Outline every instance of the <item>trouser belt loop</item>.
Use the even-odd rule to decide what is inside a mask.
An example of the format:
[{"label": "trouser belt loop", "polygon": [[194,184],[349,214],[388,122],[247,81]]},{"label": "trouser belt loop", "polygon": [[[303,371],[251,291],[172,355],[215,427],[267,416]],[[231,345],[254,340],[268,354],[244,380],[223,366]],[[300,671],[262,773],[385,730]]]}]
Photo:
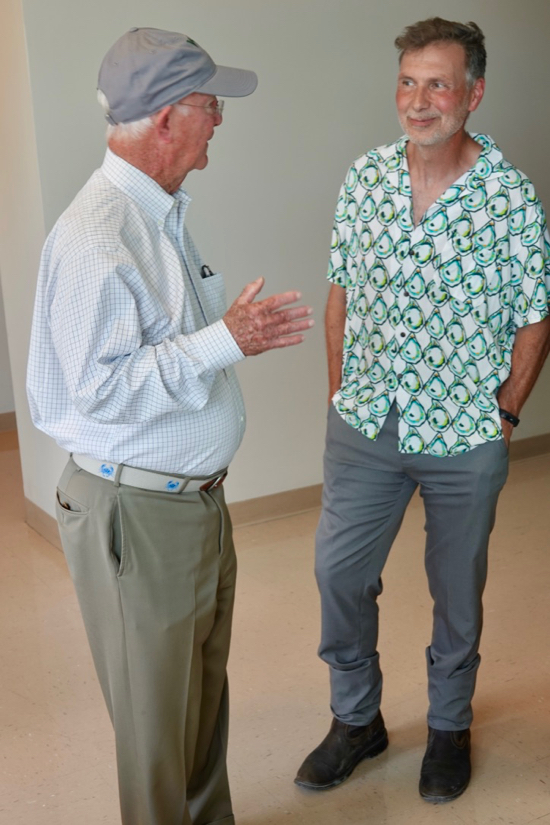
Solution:
[{"label": "trouser belt loop", "polygon": [[115,475],[113,479],[112,480],[115,486],[120,486],[120,477],[122,472],[125,465],[121,464],[119,464],[116,469]]}]

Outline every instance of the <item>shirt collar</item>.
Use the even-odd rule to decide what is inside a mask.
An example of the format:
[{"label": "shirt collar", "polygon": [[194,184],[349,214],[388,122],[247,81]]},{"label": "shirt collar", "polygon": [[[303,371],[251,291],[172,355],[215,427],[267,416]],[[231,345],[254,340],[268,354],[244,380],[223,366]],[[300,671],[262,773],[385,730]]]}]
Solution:
[{"label": "shirt collar", "polygon": [[[503,159],[502,152],[490,136],[479,133],[469,133],[470,137],[482,146],[482,150],[470,174],[475,174],[483,171],[482,177],[487,177],[485,160],[490,160],[490,163],[493,168]],[[406,147],[409,140],[408,136],[404,135],[397,140],[395,144],[388,145],[395,150],[395,155],[406,156]]]},{"label": "shirt collar", "polygon": [[108,148],[101,168],[103,173],[111,183],[122,191],[157,222],[161,221],[164,223],[170,212],[176,206],[180,206],[184,213],[191,199],[185,190],[181,187],[172,194],[168,193],[155,181],[149,176],[129,163]]},{"label": "shirt collar", "polygon": [[[494,176],[498,176],[502,171],[503,164],[507,165],[503,158],[502,152],[490,136],[479,133],[469,133],[474,140],[481,145],[482,150],[474,166],[465,173],[464,180],[459,179],[461,187],[476,188],[480,185],[480,181],[486,181]],[[398,187],[400,194],[410,197],[411,193],[408,175],[408,167],[406,153],[407,144],[409,140],[408,136],[404,135],[393,144],[389,144],[387,148],[391,150],[391,155],[383,159],[387,167],[405,170],[405,178],[400,177]]]}]

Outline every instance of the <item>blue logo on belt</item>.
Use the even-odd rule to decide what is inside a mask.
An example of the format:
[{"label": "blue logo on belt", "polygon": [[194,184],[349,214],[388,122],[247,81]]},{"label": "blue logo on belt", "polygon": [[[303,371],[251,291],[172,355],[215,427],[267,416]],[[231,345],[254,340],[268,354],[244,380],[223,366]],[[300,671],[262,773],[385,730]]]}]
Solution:
[{"label": "blue logo on belt", "polygon": [[102,464],[100,467],[100,472],[103,477],[108,478],[112,477],[113,476],[115,471],[113,465],[109,464]]}]

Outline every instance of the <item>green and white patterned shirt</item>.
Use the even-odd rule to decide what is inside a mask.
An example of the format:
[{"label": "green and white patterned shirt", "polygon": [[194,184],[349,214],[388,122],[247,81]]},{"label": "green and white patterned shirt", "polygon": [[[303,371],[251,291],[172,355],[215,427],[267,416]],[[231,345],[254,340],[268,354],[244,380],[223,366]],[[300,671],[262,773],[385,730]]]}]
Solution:
[{"label": "green and white patterned shirt", "polygon": [[399,409],[399,450],[408,453],[425,453],[437,456],[457,455],[487,441],[502,437],[496,392],[509,374],[516,328],[542,320],[549,312],[550,274],[550,242],[543,208],[529,179],[507,161],[489,136],[471,135],[483,148],[475,165],[455,182],[427,211],[415,229],[406,150],[407,137],[363,155],[351,167],[340,192],[335,219],[328,279],[346,289],[347,301],[342,386],[332,400],[338,412],[349,424],[371,439],[376,439],[394,400]]}]

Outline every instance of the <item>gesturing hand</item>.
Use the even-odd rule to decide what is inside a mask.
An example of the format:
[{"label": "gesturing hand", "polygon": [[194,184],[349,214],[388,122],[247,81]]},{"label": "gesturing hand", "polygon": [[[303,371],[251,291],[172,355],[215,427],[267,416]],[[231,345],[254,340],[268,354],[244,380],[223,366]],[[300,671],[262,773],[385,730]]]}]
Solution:
[{"label": "gesturing hand", "polygon": [[242,352],[247,356],[258,354],[271,349],[295,345],[304,341],[304,336],[298,333],[313,326],[314,321],[308,317],[312,312],[311,307],[303,306],[280,309],[301,299],[301,292],[291,291],[269,297],[260,301],[254,302],[264,284],[264,278],[259,278],[246,286],[240,295],[229,308],[223,319],[226,325]]}]

